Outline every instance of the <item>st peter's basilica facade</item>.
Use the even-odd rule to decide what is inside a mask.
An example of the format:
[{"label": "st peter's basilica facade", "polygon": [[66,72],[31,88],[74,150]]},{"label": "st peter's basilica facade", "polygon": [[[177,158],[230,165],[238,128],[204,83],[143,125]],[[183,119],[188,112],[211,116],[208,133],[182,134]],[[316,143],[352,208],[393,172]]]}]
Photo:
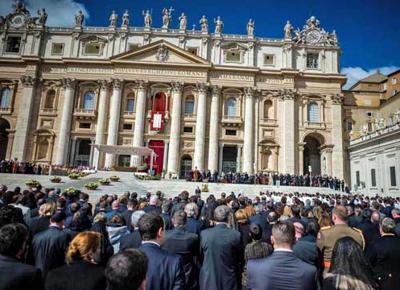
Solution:
[{"label": "st peter's basilica facade", "polygon": [[335,32],[327,33],[315,17],[309,18],[301,29],[294,30],[289,21],[283,26],[281,39],[255,37],[254,32],[254,21],[250,19],[243,35],[224,34],[223,22],[219,17],[210,23],[204,15],[200,20],[198,29],[187,29],[187,19],[183,13],[175,22],[177,27],[171,27],[172,9],[163,9],[161,28],[152,27],[152,16],[149,11],[143,11],[143,21],[138,28],[129,23],[129,11],[119,17],[112,12],[109,27],[85,27],[82,12],[71,17],[72,27],[46,27],[47,14],[45,10],[38,11],[38,16],[33,16],[18,0],[11,13],[0,18],[0,158],[49,164],[119,168],[142,165],[148,161],[134,156],[105,154],[94,149],[93,144],[146,146],[152,148],[158,156],[154,163],[156,172],[183,175],[190,169],[249,172],[277,172],[299,174],[308,172],[310,165],[313,174],[327,174],[342,178],[346,176],[343,136],[343,97],[341,88],[346,79],[339,71],[340,50]]}]

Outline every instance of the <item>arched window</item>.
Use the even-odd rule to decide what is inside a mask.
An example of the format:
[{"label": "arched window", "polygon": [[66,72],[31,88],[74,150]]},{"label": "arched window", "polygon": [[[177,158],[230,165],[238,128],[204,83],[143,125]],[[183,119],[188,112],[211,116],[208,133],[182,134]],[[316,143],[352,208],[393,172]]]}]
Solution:
[{"label": "arched window", "polygon": [[312,102],[308,104],[308,121],[314,123],[318,123],[320,121],[319,118],[319,111],[318,104],[314,102]]},{"label": "arched window", "polygon": [[135,108],[135,100],[134,95],[135,94],[132,93],[128,94],[127,98],[126,109],[127,112],[134,112]]},{"label": "arched window", "polygon": [[0,108],[9,108],[10,106],[11,90],[9,88],[5,88],[1,91]]},{"label": "arched window", "polygon": [[264,103],[264,119],[273,119],[273,105],[271,100],[266,100]]},{"label": "arched window", "polygon": [[188,96],[187,98],[186,96],[185,105],[185,112],[184,110],[185,115],[193,115],[194,109],[194,97],[192,96]]},{"label": "arched window", "polygon": [[230,97],[226,100],[225,107],[225,115],[228,117],[236,117],[237,115],[237,103],[236,98],[232,97]]},{"label": "arched window", "polygon": [[95,93],[93,91],[89,91],[84,94],[83,105],[83,109],[86,110],[93,110],[94,108]]},{"label": "arched window", "polygon": [[48,91],[46,95],[44,107],[46,109],[50,109],[54,108],[55,94],[55,90],[52,89]]}]

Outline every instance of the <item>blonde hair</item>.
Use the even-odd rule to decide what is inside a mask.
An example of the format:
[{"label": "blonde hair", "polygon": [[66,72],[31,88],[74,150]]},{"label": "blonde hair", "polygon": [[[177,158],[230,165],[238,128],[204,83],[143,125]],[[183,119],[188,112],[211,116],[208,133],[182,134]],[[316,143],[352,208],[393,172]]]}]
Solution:
[{"label": "blonde hair", "polygon": [[102,222],[106,222],[107,220],[105,213],[101,212],[100,212],[96,214],[93,221],[95,223],[100,221]]},{"label": "blonde hair", "polygon": [[245,224],[247,221],[248,216],[247,215],[245,210],[244,209],[240,209],[236,211],[235,214],[236,219],[239,224]]},{"label": "blonde hair", "polygon": [[80,233],[73,239],[69,245],[68,250],[66,256],[67,263],[70,264],[75,261],[83,260],[89,262],[92,260],[92,254],[96,252],[100,248],[101,242],[101,234],[96,232],[90,231]]},{"label": "blonde hair", "polygon": [[56,209],[56,203],[50,201],[46,203],[41,205],[39,209],[39,214],[41,217],[46,216],[51,216],[55,213]]}]

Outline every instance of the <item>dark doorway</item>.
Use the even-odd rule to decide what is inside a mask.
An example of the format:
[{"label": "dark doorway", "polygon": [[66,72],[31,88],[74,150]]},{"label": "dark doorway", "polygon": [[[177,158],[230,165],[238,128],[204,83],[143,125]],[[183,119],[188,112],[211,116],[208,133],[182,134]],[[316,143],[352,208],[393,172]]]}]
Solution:
[{"label": "dark doorway", "polygon": [[76,155],[74,165],[77,166],[89,166],[90,157],[91,149],[91,140],[89,139],[79,139],[77,140]]},{"label": "dark doorway", "polygon": [[226,146],[226,144],[223,148],[222,168],[222,171],[226,173],[231,172],[236,172],[237,164],[237,146]]},{"label": "dark doorway", "polygon": [[184,178],[191,174],[192,168],[192,159],[190,155],[184,155],[181,159],[180,174],[180,178]]},{"label": "dark doorway", "polygon": [[304,174],[309,173],[309,166],[311,166],[312,171],[312,175],[317,175],[321,174],[321,157],[320,148],[321,144],[320,143],[316,138],[311,136],[307,136],[304,140],[305,145],[304,146],[304,163],[303,172]]},{"label": "dark doorway", "polygon": [[5,160],[6,158],[8,143],[8,137],[9,133],[8,130],[10,129],[10,125],[8,121],[2,118],[0,118],[0,160]]}]

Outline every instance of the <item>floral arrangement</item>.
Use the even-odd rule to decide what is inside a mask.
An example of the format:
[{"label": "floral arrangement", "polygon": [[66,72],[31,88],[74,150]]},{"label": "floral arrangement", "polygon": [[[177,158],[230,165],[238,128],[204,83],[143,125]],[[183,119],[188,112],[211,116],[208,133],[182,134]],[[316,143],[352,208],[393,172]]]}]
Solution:
[{"label": "floral arrangement", "polygon": [[28,186],[32,188],[36,188],[41,185],[37,180],[31,179],[29,180],[28,180],[24,183]]},{"label": "floral arrangement", "polygon": [[204,192],[209,192],[208,185],[209,184],[202,184],[202,188],[201,191]]},{"label": "floral arrangement", "polygon": [[73,194],[77,192],[77,189],[73,187],[70,187],[66,189],[65,192],[69,194]]},{"label": "floral arrangement", "polygon": [[140,180],[161,180],[161,176],[158,175],[154,176],[144,175],[135,175],[136,178]]},{"label": "floral arrangement", "polygon": [[62,179],[60,178],[62,177],[56,176],[52,177],[51,176],[50,181],[53,183],[60,183]]},{"label": "floral arrangement", "polygon": [[82,177],[88,176],[90,174],[87,172],[83,172],[83,171],[79,173],[79,176]]},{"label": "floral arrangement", "polygon": [[111,175],[110,180],[113,182],[117,182],[121,179],[120,178],[119,176],[114,176],[116,175],[112,176]]},{"label": "floral arrangement", "polygon": [[85,183],[84,187],[89,190],[94,190],[98,188],[98,184],[95,182],[90,182],[86,184]]},{"label": "floral arrangement", "polygon": [[99,179],[98,182],[102,185],[109,185],[111,183],[110,179],[106,178],[101,178],[103,179]]},{"label": "floral arrangement", "polygon": [[79,179],[80,175],[79,173],[70,173],[68,176],[69,178],[75,180]]}]

